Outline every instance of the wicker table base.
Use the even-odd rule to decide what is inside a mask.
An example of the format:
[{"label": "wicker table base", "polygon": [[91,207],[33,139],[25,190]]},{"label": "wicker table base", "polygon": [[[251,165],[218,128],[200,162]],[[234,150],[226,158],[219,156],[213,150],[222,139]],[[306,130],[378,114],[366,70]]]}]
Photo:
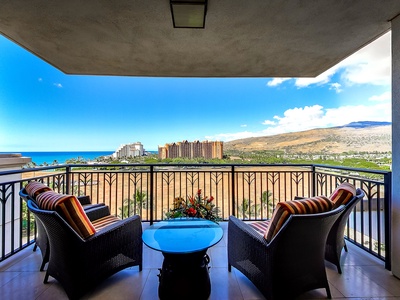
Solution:
[{"label": "wicker table base", "polygon": [[209,258],[206,252],[206,250],[196,252],[187,254],[173,254],[163,253],[164,257],[163,265],[159,275],[159,299],[208,299],[211,291],[211,286],[208,269]]}]

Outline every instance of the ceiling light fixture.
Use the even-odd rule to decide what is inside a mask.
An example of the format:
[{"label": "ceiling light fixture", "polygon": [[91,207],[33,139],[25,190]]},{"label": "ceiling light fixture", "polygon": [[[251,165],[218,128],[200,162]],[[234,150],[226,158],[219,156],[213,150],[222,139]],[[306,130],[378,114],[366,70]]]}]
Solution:
[{"label": "ceiling light fixture", "polygon": [[170,4],[173,23],[174,28],[204,28],[207,9],[207,0],[170,0]]}]

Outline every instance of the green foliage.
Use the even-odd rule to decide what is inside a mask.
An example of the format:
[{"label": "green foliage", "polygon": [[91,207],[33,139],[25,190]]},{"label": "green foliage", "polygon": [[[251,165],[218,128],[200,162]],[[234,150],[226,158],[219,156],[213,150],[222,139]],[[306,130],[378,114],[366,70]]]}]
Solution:
[{"label": "green foliage", "polygon": [[263,191],[261,198],[259,202],[253,204],[253,200],[244,198],[242,202],[238,208],[238,217],[244,219],[249,219],[262,218],[266,219],[271,218],[273,211],[274,206],[274,202],[272,197],[272,193],[269,191]]},{"label": "green foliage", "polygon": [[[27,236],[28,226],[31,233],[33,233],[34,232],[35,222],[33,214],[29,214],[27,206],[25,202],[26,201],[22,202],[22,231],[24,236]],[[29,215],[29,219],[28,220],[28,215]]]},{"label": "green foliage", "polygon": [[[170,164],[168,163],[179,164],[236,164],[319,164],[331,166],[339,166],[365,169],[382,170],[389,171],[392,163],[391,152],[380,153],[376,151],[366,152],[349,151],[338,154],[326,153],[306,153],[286,154],[282,151],[273,151],[267,150],[253,151],[231,150],[225,150],[223,159],[187,158],[175,158],[159,159],[158,154],[150,154],[143,156],[130,157],[121,159],[113,158],[109,156],[96,158],[95,161],[102,163],[123,165],[128,163],[131,164],[152,164],[161,163]],[[66,161],[66,164],[85,164],[88,162],[80,156]],[[113,170],[121,168],[116,166],[114,167],[97,167],[102,170]],[[35,163],[30,163],[25,166],[27,168],[36,167]],[[56,165],[58,161],[54,160],[52,164]]]},{"label": "green foliage", "polygon": [[[350,151],[339,154],[319,153],[303,153],[288,155],[278,151],[264,151],[240,152],[236,150],[234,151],[225,151],[225,154],[228,159],[231,157],[240,157],[241,161],[239,163],[237,159],[232,162],[245,164],[248,163],[255,164],[259,163],[268,164],[286,164],[290,163],[295,164],[320,164],[334,166],[340,166],[365,169],[382,170],[390,170],[390,166],[392,162],[391,155],[390,153],[378,153],[370,152],[370,153]],[[225,160],[226,164],[230,162]]]},{"label": "green foliage", "polygon": [[147,194],[138,189],[134,194],[132,198],[134,199],[124,199],[123,203],[123,207],[120,207],[118,216],[123,219],[129,217],[133,215],[140,215],[142,211],[142,209],[147,209]]}]

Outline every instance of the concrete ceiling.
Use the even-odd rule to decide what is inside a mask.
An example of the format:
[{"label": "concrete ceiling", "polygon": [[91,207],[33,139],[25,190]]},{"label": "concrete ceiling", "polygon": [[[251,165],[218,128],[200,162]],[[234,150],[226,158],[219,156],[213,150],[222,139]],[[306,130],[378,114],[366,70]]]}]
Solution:
[{"label": "concrete ceiling", "polygon": [[400,0],[285,0],[209,0],[205,29],[173,29],[169,0],[71,0],[59,1],[37,0],[33,1],[19,0],[2,0],[0,11],[0,33],[67,74],[117,75],[171,77],[315,77],[388,31],[391,27],[390,20],[400,13]]}]

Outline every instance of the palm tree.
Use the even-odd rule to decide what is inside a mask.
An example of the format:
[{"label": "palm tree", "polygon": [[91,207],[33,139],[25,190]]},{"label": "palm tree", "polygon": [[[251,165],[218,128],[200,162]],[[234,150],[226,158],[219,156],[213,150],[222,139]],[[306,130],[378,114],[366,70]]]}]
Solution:
[{"label": "palm tree", "polygon": [[119,217],[123,219],[132,216],[132,215],[141,214],[142,209],[147,209],[147,194],[138,189],[133,195],[133,199],[124,199],[123,204],[123,206],[119,208],[120,214],[119,212]]},{"label": "palm tree", "polygon": [[271,191],[267,190],[268,191],[263,191],[261,199],[262,207],[264,214],[266,217],[268,219],[272,217],[272,215],[274,207],[274,202],[273,200]]},{"label": "palm tree", "polygon": [[238,214],[239,218],[247,219],[251,219],[252,216],[256,217],[260,217],[261,215],[265,218],[269,219],[272,215],[274,206],[274,202],[272,197],[272,193],[269,191],[263,191],[261,198],[261,203],[252,204],[252,200],[244,198],[242,204],[238,208]]}]

